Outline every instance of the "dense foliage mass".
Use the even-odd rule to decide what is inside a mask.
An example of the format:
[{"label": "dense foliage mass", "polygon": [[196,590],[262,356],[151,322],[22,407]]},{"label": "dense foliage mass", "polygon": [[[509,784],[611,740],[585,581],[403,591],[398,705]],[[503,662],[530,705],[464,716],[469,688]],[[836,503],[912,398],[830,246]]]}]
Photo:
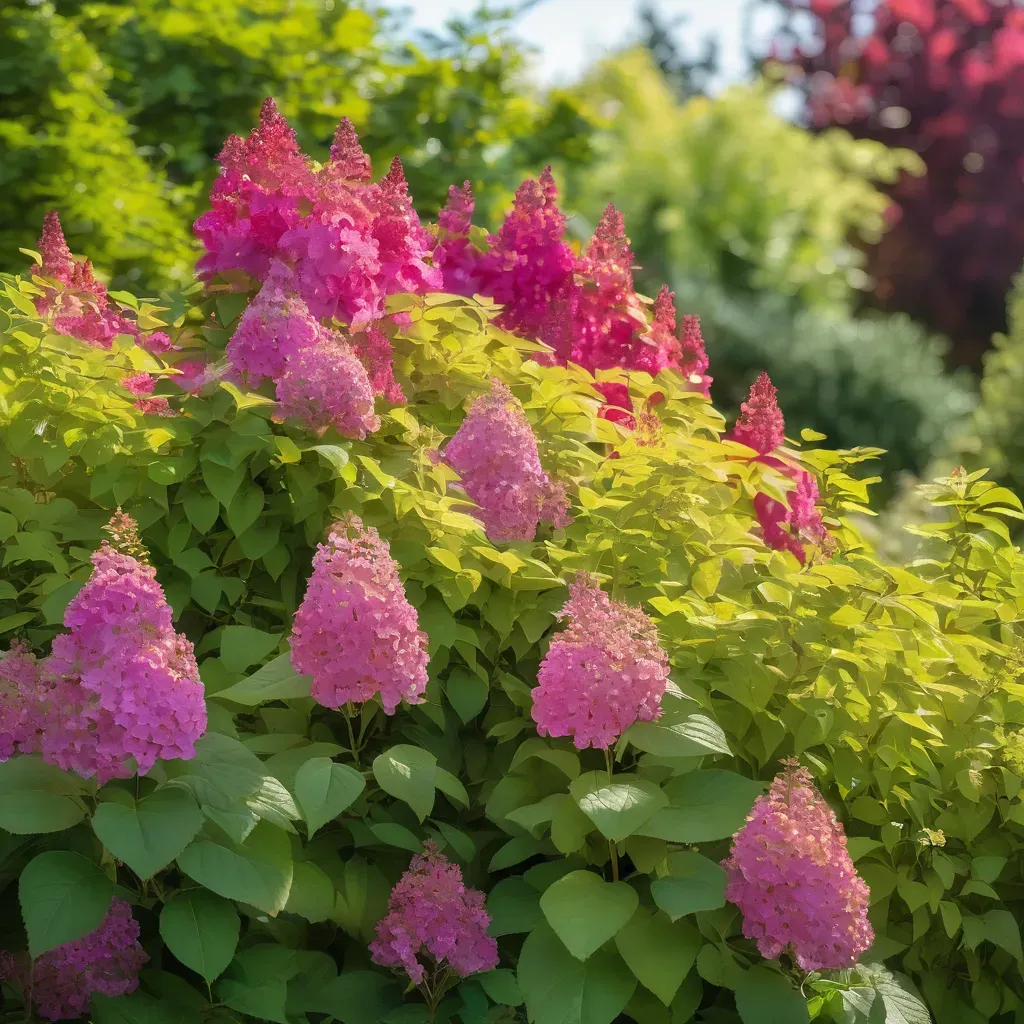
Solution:
[{"label": "dense foliage mass", "polygon": [[[1024,1011],[1020,931],[1024,566],[1005,525],[1024,514],[1012,492],[961,470],[925,489],[937,512],[915,562],[883,564],[857,530],[869,486],[851,473],[876,450],[822,451],[789,439],[772,382],[759,378],[731,431],[706,397],[710,368],[694,320],[678,320],[668,291],[651,304],[633,290],[629,241],[613,207],[580,255],[565,245],[553,176],[523,184],[504,226],[488,239],[467,235],[469,193],[458,187],[437,230],[418,220],[398,162],[375,183],[346,122],[326,164],[308,161],[271,103],[248,138],[229,138],[202,240],[217,264],[171,306],[99,291],[49,220],[34,273],[2,278],[0,409],[0,630],[13,639],[0,659],[0,965],[10,1020],[75,1018],[89,999],[92,1024],[523,1022],[534,1024],[835,1023],[1002,1024]],[[471,295],[438,291],[451,252],[476,284]],[[51,712],[69,734],[63,745],[45,743]],[[149,693],[168,697],[155,722]]]},{"label": "dense foliage mass", "polygon": [[0,269],[17,269],[17,248],[36,235],[43,212],[59,204],[71,244],[88,253],[117,286],[137,291],[188,280],[195,255],[189,244],[189,224],[204,207],[222,142],[229,133],[247,131],[263,97],[272,91],[309,149],[325,155],[338,118],[347,114],[360,129],[371,154],[382,160],[401,153],[420,209],[432,217],[445,200],[448,185],[459,176],[474,179],[485,213],[497,215],[522,176],[547,161],[584,162],[593,120],[580,100],[558,90],[541,96],[524,81],[525,55],[501,15],[464,19],[425,39],[408,43],[403,19],[382,8],[339,0],[262,0],[258,3],[200,0],[46,0],[32,4],[5,4],[0,14],[0,134],[5,157],[0,173]]},{"label": "dense foliage mass", "polygon": [[[874,5],[853,0],[778,0],[784,10],[812,16],[811,43],[804,23],[794,57],[807,93],[809,122],[820,129],[839,124],[856,137],[910,149],[921,155],[928,172],[922,177],[902,177],[889,191],[898,204],[895,225],[870,252],[875,297],[883,308],[904,311],[955,340],[958,361],[978,364],[992,333],[1005,327],[1003,298],[1024,256],[1020,179],[1024,147],[1024,9],[1014,0],[886,0]],[[788,59],[795,39],[782,36],[777,54]]]}]

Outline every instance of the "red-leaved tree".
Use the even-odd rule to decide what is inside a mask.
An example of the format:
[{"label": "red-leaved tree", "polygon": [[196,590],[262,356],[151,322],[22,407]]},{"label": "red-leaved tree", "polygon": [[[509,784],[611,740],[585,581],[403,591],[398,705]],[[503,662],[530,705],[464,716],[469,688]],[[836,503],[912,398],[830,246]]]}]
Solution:
[{"label": "red-leaved tree", "polygon": [[[773,59],[784,61],[807,95],[806,117],[814,129],[840,125],[854,135],[917,151],[928,167],[925,177],[904,176],[892,188],[894,227],[869,254],[876,305],[906,312],[953,338],[955,362],[976,365],[993,332],[1005,328],[1005,295],[1024,258],[1024,5],[1018,0],[779,0],[787,19],[773,49]],[[811,17],[811,36],[806,33],[806,18]]]}]

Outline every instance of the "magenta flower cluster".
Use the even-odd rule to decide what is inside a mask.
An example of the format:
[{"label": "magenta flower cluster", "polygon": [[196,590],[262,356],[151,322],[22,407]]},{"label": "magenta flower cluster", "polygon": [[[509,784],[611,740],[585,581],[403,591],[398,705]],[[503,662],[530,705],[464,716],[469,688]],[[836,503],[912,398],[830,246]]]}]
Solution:
[{"label": "magenta flower cluster", "polygon": [[385,296],[396,292],[438,290],[442,275],[426,260],[432,243],[413,209],[401,164],[397,159],[380,183],[370,183],[370,165],[347,118],[339,124],[328,162],[318,169],[300,150],[293,130],[269,98],[261,109],[259,125],[246,139],[230,136],[218,157],[222,170],[211,191],[211,209],[195,222],[195,231],[206,251],[198,264],[201,275],[228,277],[242,273],[263,282],[277,259],[291,266],[298,294],[314,317],[342,319],[355,331],[384,315]]},{"label": "magenta flower cluster", "polygon": [[495,968],[499,960],[496,940],[487,934],[490,918],[484,907],[484,894],[465,885],[460,867],[448,861],[433,842],[427,842],[423,853],[413,857],[409,867],[390,893],[388,912],[376,925],[376,937],[369,946],[373,962],[382,966],[402,969],[414,984],[422,984],[429,969],[447,967],[460,977]]},{"label": "magenta flower cluster", "polygon": [[419,630],[417,612],[408,601],[388,546],[373,528],[365,528],[355,516],[334,525],[326,542],[318,545],[305,595],[294,619],[291,640],[291,661],[297,671],[312,676],[312,696],[324,707],[337,709],[349,702],[362,703],[378,695],[387,714],[393,714],[403,699],[410,704],[421,703],[427,683],[427,636]]},{"label": "magenta flower cluster", "polygon": [[26,1002],[39,1017],[49,1021],[72,1020],[88,1012],[93,994],[115,997],[131,993],[138,987],[138,974],[149,959],[139,942],[140,929],[132,914],[130,905],[115,896],[100,927],[82,938],[60,946],[43,954],[29,966],[7,954],[0,954],[0,980],[10,981],[22,990]]},{"label": "magenta flower cluster", "polygon": [[148,772],[158,759],[190,759],[207,723],[204,693],[191,643],[173,629],[172,614],[152,567],[133,554],[122,552],[138,543],[134,522],[119,513],[110,524],[120,551],[107,542],[92,556],[93,574],[65,610],[64,623],[68,630],[54,639],[50,656],[37,663],[21,648],[14,645],[0,663],[0,687],[17,690],[18,697],[3,715],[3,752],[40,750],[45,761],[88,778],[95,775],[99,783]]},{"label": "magenta flower cluster", "polygon": [[521,404],[501,381],[494,380],[490,392],[476,400],[463,422],[444,450],[443,461],[460,474],[462,488],[479,507],[485,529],[491,541],[533,540],[540,521],[550,521],[557,529],[569,525],[565,489],[553,484],[541,466],[536,439]]},{"label": "magenta flower cluster", "polygon": [[767,546],[776,550],[788,550],[804,565],[808,556],[806,545],[810,544],[828,550],[830,539],[816,504],[819,497],[817,483],[812,474],[777,457],[774,452],[784,442],[785,422],[777,401],[777,391],[767,374],[762,372],[751,387],[747,400],[741,404],[741,413],[735,425],[726,437],[743,444],[759,454],[752,460],[780,471],[794,481],[795,487],[787,493],[788,506],[764,492],[756,493],[753,503],[762,538]]},{"label": "magenta flower cluster", "polygon": [[635,721],[652,721],[659,717],[669,671],[668,658],[660,645],[656,626],[642,610],[611,600],[590,577],[582,576],[570,586],[570,597],[558,615],[569,620],[568,628],[554,637],[539,669],[537,686],[533,691],[532,715],[541,736],[572,737],[576,748],[609,748]]},{"label": "magenta flower cluster", "polygon": [[38,273],[49,282],[42,296],[35,301],[38,314],[50,317],[56,332],[79,340],[92,346],[109,349],[118,335],[129,335],[151,352],[162,354],[171,349],[171,340],[165,332],[143,333],[136,323],[112,306],[104,285],[96,280],[90,261],[75,261],[67,244],[56,211],[46,215],[38,245],[42,263]]},{"label": "magenta flower cluster", "polygon": [[819,794],[807,769],[791,763],[773,782],[768,795],[759,797],[743,828],[734,837],[730,856],[723,864],[729,876],[725,896],[743,912],[743,935],[756,941],[760,953],[769,960],[789,952],[804,972],[851,967],[874,940],[873,931],[867,917],[870,890],[856,871],[846,847],[845,833],[832,810]]}]

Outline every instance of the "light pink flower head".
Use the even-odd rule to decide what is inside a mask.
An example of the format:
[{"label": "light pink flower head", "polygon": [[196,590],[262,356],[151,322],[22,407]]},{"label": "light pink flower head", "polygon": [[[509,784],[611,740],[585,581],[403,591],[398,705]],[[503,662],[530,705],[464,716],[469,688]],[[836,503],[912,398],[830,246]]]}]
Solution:
[{"label": "light pink flower head", "polygon": [[572,736],[576,748],[609,748],[635,721],[652,721],[659,717],[669,669],[668,659],[658,640],[657,627],[643,611],[609,599],[592,577],[583,576],[570,586],[570,598],[558,615],[569,619],[569,627],[554,637],[538,671],[538,684],[533,693],[532,715],[541,736]]},{"label": "light pink flower head", "polygon": [[487,934],[490,918],[485,908],[484,894],[465,885],[460,867],[448,861],[432,842],[427,842],[423,853],[414,856],[409,867],[391,892],[387,915],[376,925],[376,937],[369,946],[374,964],[402,969],[414,984],[420,984],[430,968],[448,968],[460,977],[495,968],[499,960],[496,940]]},{"label": "light pink flower head", "polygon": [[842,826],[818,791],[808,771],[792,761],[773,782],[768,795],[758,797],[744,827],[734,837],[730,856],[723,864],[729,877],[725,896],[742,911],[744,936],[756,940],[760,953],[771,960],[788,951],[804,971],[849,968],[872,943],[874,935],[867,917],[870,890],[856,871],[846,847],[846,837]]},{"label": "light pink flower head", "polygon": [[291,640],[291,661],[297,671],[312,676],[312,696],[323,706],[336,709],[348,702],[362,703],[378,695],[387,714],[393,714],[402,700],[412,704],[422,702],[427,683],[427,635],[419,630],[417,612],[408,601],[388,546],[373,528],[366,528],[357,517],[334,525],[326,542],[318,545],[306,593],[294,619]]},{"label": "light pink flower head", "polygon": [[494,541],[533,540],[541,518],[550,519],[557,528],[569,524],[564,490],[556,490],[540,463],[536,440],[521,404],[503,382],[495,380],[489,393],[477,399],[460,427],[444,449],[444,461],[460,474],[462,488],[477,505],[488,536]]}]

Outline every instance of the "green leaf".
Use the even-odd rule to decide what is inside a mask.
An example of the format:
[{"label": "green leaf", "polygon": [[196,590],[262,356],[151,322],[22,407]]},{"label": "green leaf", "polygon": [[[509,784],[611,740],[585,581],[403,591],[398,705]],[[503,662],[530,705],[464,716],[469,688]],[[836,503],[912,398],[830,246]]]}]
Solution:
[{"label": "green leaf", "polygon": [[462,782],[453,774],[438,766],[435,770],[435,785],[438,790],[443,793],[454,803],[468,809],[470,803],[469,796]]},{"label": "green leaf", "polygon": [[92,996],[90,1020],[93,1024],[193,1024],[195,1016],[191,1009],[173,1005],[164,1000],[155,998],[139,990],[128,995],[114,998],[97,993]]},{"label": "green leaf", "polygon": [[487,702],[489,691],[488,683],[475,674],[460,670],[454,670],[445,683],[445,692],[449,701],[463,723],[468,723],[477,716]]},{"label": "green leaf", "polygon": [[810,1018],[806,1000],[785,977],[766,968],[754,967],[742,974],[735,993],[736,1004],[741,1020],[746,1024],[809,1024]]},{"label": "green leaf", "polygon": [[696,771],[671,780],[663,787],[671,805],[656,812],[652,818],[638,830],[639,834],[678,843],[698,843],[731,837],[743,825],[756,797],[764,790],[762,784],[731,772],[718,770]]},{"label": "green leaf", "polygon": [[347,451],[342,447],[335,445],[313,445],[310,450],[317,452],[326,464],[332,468],[339,477],[342,471],[349,461],[349,456]]},{"label": "green leaf", "polygon": [[549,924],[575,958],[585,960],[610,939],[630,920],[639,905],[636,891],[625,882],[606,882],[592,871],[578,870],[570,872],[548,887],[541,897],[540,906]]},{"label": "green leaf", "polygon": [[34,958],[65,943],[78,939],[99,927],[111,903],[113,892],[113,883],[97,865],[79,854],[62,851],[48,851],[38,855],[26,865],[19,879],[19,899],[28,939],[30,957]]},{"label": "green leaf", "polygon": [[318,757],[305,762],[296,774],[295,791],[297,800],[307,824],[310,838],[324,824],[336,817],[357,799],[365,787],[365,781],[362,775],[352,767],[336,763],[325,757]]},{"label": "green leaf", "polygon": [[202,534],[207,534],[217,521],[220,509],[219,503],[213,495],[205,494],[198,490],[194,490],[183,500],[183,506],[190,523]]},{"label": "green leaf", "polygon": [[311,676],[296,673],[291,663],[291,652],[286,652],[267,663],[250,676],[216,693],[216,698],[247,706],[255,706],[274,700],[282,700],[310,696]]},{"label": "green leaf", "polygon": [[614,938],[619,952],[640,983],[656,995],[666,1006],[670,1005],[683,981],[695,962],[702,940],[698,929],[688,922],[672,922],[660,913],[652,913],[646,908],[640,908],[629,922]]},{"label": "green leaf", "polygon": [[240,921],[237,911],[231,902],[203,889],[191,889],[180,893],[164,906],[160,914],[159,927],[161,936],[172,954],[183,964],[199,974],[208,984],[220,976],[234,957],[240,930]]},{"label": "green leaf", "polygon": [[625,734],[626,740],[639,749],[660,757],[690,757],[717,753],[727,755],[731,753],[724,732],[719,725],[705,715],[693,714],[684,720],[670,725],[665,725],[655,722],[636,722]]},{"label": "green leaf", "polygon": [[984,937],[1010,954],[1020,965],[1023,959],[1020,931],[1020,927],[1012,913],[1006,910],[994,909],[986,912],[982,917],[984,932]]},{"label": "green leaf", "polygon": [[660,809],[668,805],[668,799],[658,786],[653,783],[633,776],[618,775],[610,782],[605,772],[593,771],[585,773],[571,783],[570,792],[581,810],[606,838],[621,842],[633,834]]},{"label": "green leaf", "polygon": [[655,904],[674,921],[695,912],[713,910],[725,905],[726,872],[719,864],[695,852],[677,851],[668,856],[669,875],[652,880],[651,891]]},{"label": "green leaf", "polygon": [[247,626],[230,625],[224,627],[221,636],[221,660],[225,668],[231,672],[243,672],[251,665],[260,661],[278,646],[282,634],[270,633]]},{"label": "green leaf", "polygon": [[512,1006],[521,1005],[523,1001],[514,972],[506,969],[496,969],[474,976],[491,1000],[499,1005]]},{"label": "green leaf", "polygon": [[295,861],[293,878],[286,909],[288,913],[300,916],[311,922],[321,922],[327,920],[335,903],[335,890],[332,881],[322,869],[311,861]]},{"label": "green leaf", "polygon": [[92,820],[92,827],[98,838],[114,857],[124,862],[143,879],[148,879],[178,856],[199,831],[204,819],[191,793],[181,786],[165,786],[136,804],[128,806],[113,802],[104,802],[98,806]]},{"label": "green leaf", "polygon": [[614,948],[601,949],[584,963],[571,956],[553,931],[542,923],[525,940],[518,963],[517,978],[526,1006],[528,1018],[533,1024],[611,1024],[627,1005],[636,987],[636,980]]},{"label": "green leaf", "polygon": [[217,995],[230,1007],[244,1014],[279,1024],[289,1024],[286,1009],[288,981],[301,970],[301,963],[295,951],[280,945],[264,944],[247,948],[238,952],[228,972],[217,986]]},{"label": "green leaf", "polygon": [[260,821],[243,843],[225,842],[202,836],[187,847],[177,859],[179,867],[198,883],[226,898],[247,903],[273,915],[284,909],[292,881],[293,865],[290,839],[284,831],[268,822]]},{"label": "green leaf", "polygon": [[530,932],[543,920],[543,914],[540,908],[540,894],[519,875],[500,880],[487,895],[486,908],[491,920],[488,933],[495,937],[511,934]]},{"label": "green leaf", "polygon": [[344,1024],[378,1024],[392,1010],[401,1005],[402,997],[398,983],[392,978],[382,973],[358,970],[345,972],[329,982],[309,1001],[308,1010],[329,1015]]},{"label": "green leaf", "polygon": [[82,783],[77,777],[54,766],[43,763],[37,755],[21,755],[0,763],[0,828],[17,835],[59,832],[71,827],[85,818],[85,808],[78,796],[82,790]]},{"label": "green leaf", "polygon": [[391,748],[374,759],[372,770],[377,782],[386,793],[408,804],[421,822],[429,815],[433,807],[435,797],[436,757],[420,747],[402,744]]}]

